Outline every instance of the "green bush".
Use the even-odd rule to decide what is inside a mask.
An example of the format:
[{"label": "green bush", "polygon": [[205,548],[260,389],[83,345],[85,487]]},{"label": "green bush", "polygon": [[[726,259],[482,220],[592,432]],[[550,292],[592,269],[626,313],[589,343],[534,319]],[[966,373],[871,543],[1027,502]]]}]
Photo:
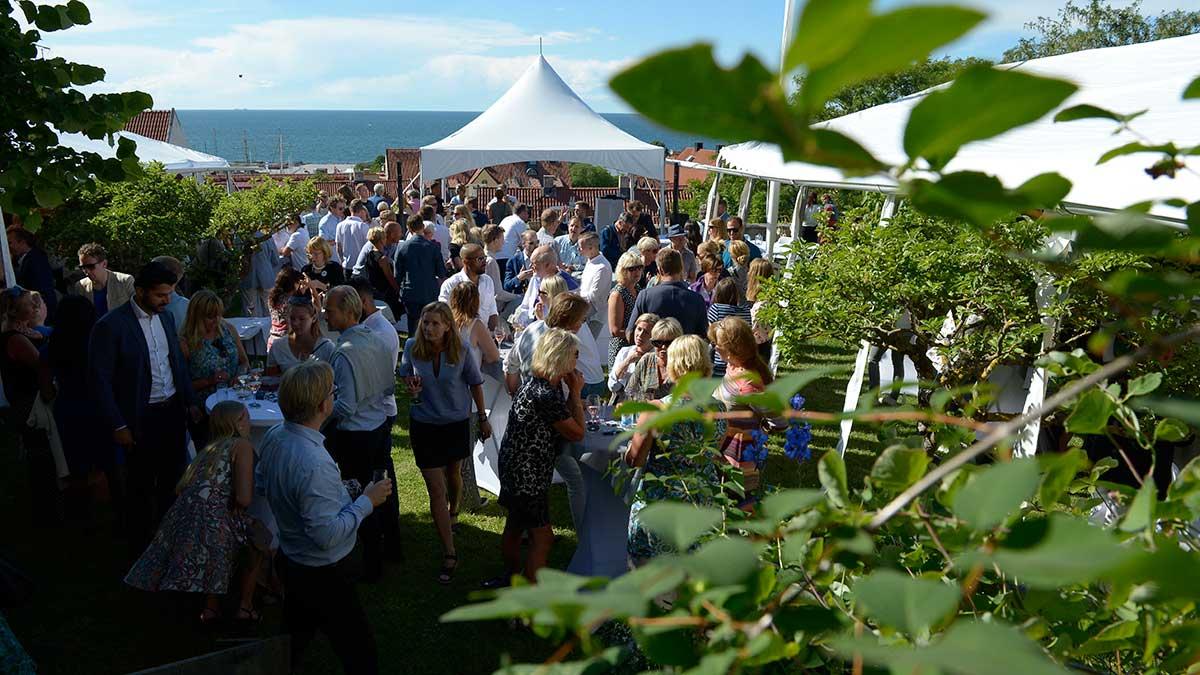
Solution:
[{"label": "green bush", "polygon": [[587,164],[575,163],[570,166],[570,178],[572,187],[616,187],[618,183],[617,177],[603,167]]}]

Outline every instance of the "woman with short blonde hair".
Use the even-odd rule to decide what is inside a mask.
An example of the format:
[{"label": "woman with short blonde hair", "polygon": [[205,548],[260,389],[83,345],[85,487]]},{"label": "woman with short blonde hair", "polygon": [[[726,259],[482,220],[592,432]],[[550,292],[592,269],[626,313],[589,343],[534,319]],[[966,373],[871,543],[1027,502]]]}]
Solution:
[{"label": "woman with short blonde hair", "polygon": [[645,267],[640,251],[630,250],[620,256],[614,275],[614,287],[609,296],[608,309],[608,322],[611,336],[608,353],[608,362],[610,369],[614,364],[617,354],[624,348],[630,346],[627,337],[626,329],[631,318],[637,296],[639,292],[638,285]]},{"label": "woman with short blonde hair", "polygon": [[541,281],[538,290],[538,297],[535,303],[534,314],[537,319],[545,320],[547,317],[554,298],[568,291],[567,285],[561,276],[557,275]]},{"label": "woman with short blonde hair", "polygon": [[727,229],[725,220],[718,218],[714,218],[709,221],[709,226],[706,239],[709,241],[723,242],[728,239]]},{"label": "woman with short blonde hair", "polygon": [[310,287],[318,293],[326,292],[330,288],[343,284],[346,278],[344,268],[337,262],[332,261],[333,253],[332,244],[327,240],[319,236],[310,239],[306,247],[309,258],[309,262],[302,268],[301,273],[308,281]]},{"label": "woman with short blonde hair", "polygon": [[748,284],[748,271],[750,250],[748,244],[742,240],[734,240],[729,242],[729,253],[732,264],[727,271],[737,284],[740,297],[745,297]]},{"label": "woman with short blonde hair", "polygon": [[666,377],[671,383],[676,383],[689,373],[697,373],[702,377],[708,377],[712,375],[713,365],[709,356],[709,345],[697,335],[684,335],[673,341],[667,351],[667,358]]},{"label": "woman with short blonde hair", "polygon": [[626,389],[628,398],[636,400],[659,400],[670,392],[670,380],[666,375],[667,358],[668,350],[672,342],[683,335],[683,330],[679,321],[671,317],[659,319],[651,331],[651,344],[653,351],[642,356],[635,366]]}]

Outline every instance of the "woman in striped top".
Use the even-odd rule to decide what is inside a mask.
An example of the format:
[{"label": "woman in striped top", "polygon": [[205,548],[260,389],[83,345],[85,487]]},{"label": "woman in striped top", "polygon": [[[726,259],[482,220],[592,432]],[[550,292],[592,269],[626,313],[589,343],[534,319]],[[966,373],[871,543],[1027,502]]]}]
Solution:
[{"label": "woman in striped top", "polygon": [[[731,316],[740,318],[751,324],[751,314],[749,306],[742,303],[736,281],[728,277],[718,281],[713,294],[713,301],[707,311],[707,318],[710,325],[718,323],[723,319]],[[726,369],[726,362],[714,348],[713,355],[713,376],[724,376]]]}]

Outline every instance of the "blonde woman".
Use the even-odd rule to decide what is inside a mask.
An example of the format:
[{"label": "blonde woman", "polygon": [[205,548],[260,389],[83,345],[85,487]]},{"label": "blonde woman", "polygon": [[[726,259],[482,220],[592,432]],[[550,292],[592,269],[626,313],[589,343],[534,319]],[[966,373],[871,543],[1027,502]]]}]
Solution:
[{"label": "blonde woman", "polygon": [[759,312],[764,302],[763,284],[774,275],[774,266],[770,261],[764,258],[759,258],[751,261],[749,268],[746,296],[747,302],[751,303],[751,324],[760,353],[765,359],[769,359],[774,332],[766,323],[759,318]]},{"label": "blonde woman", "polygon": [[728,234],[725,220],[721,218],[714,218],[709,221],[709,226],[706,239],[709,241],[713,241],[717,242],[723,246],[725,241],[728,239]]},{"label": "blonde woman", "polygon": [[353,269],[353,277],[366,279],[372,288],[374,297],[387,303],[395,317],[405,310],[400,300],[399,285],[394,276],[392,263],[383,252],[386,241],[386,229],[374,227],[368,231],[368,240],[361,251],[357,263]]},{"label": "blonde woman", "polygon": [[644,269],[638,284],[640,289],[644,289],[652,284],[658,273],[656,261],[656,257],[661,245],[658,239],[650,237],[643,237],[637,243],[637,250],[641,253]]},{"label": "blonde woman", "polygon": [[450,225],[450,242],[449,246],[450,254],[450,261],[454,270],[462,269],[461,250],[464,245],[471,243],[470,238],[470,219],[456,218]]},{"label": "blonde woman", "polygon": [[[177,498],[165,515],[153,540],[125,577],[125,584],[147,591],[177,591],[207,594],[206,604],[200,615],[201,624],[210,625],[221,619],[221,599],[228,591],[236,555],[252,538],[266,539],[260,524],[246,513],[254,492],[254,449],[250,441],[250,419],[246,407],[240,402],[227,400],[216,404],[210,415],[210,443],[198,454],[177,485]],[[237,618],[242,621],[257,621],[260,617],[253,604],[258,569],[263,557],[255,551],[242,575]]]},{"label": "blonde woman", "polygon": [[653,351],[642,356],[635,365],[626,390],[627,398],[635,400],[658,400],[670,393],[671,381],[666,374],[668,349],[674,340],[682,336],[683,332],[682,327],[678,320],[669,317],[660,319],[651,330],[650,340]]},{"label": "blonde woman", "polygon": [[609,346],[608,363],[611,368],[618,353],[624,348],[630,346],[626,337],[626,329],[631,318],[638,293],[638,285],[645,267],[642,256],[637,250],[630,250],[620,256],[614,275],[616,284],[609,296],[608,307],[608,320],[611,337]]},{"label": "blonde woman", "polygon": [[320,236],[309,240],[306,248],[309,258],[309,263],[303,267],[301,271],[310,288],[319,293],[324,293],[330,288],[344,284],[346,278],[344,269],[339,263],[332,261],[333,249],[329,241]]},{"label": "blonde woman", "polygon": [[[548,494],[561,443],[582,441],[584,434],[584,421],[581,394],[584,382],[576,368],[580,345],[578,337],[566,330],[555,328],[547,331],[538,339],[532,355],[531,377],[522,384],[513,401],[508,424],[499,452],[500,503],[508,511],[502,538],[502,555],[505,567],[504,574],[485,583],[488,588],[507,586],[512,576],[523,571],[526,578],[534,582],[538,570],[545,566],[553,538],[550,520]],[[521,566],[521,539],[525,532],[529,532],[529,550],[525,564]],[[563,391],[564,383],[568,392],[564,400]]]},{"label": "blonde woman", "polygon": [[747,289],[748,281],[748,269],[750,261],[750,251],[747,242],[740,240],[731,240],[728,245],[729,258],[732,262],[727,269],[728,273],[737,284],[740,296],[744,297]]},{"label": "blonde woman", "polygon": [[248,367],[248,359],[235,329],[223,319],[224,305],[214,292],[207,290],[200,290],[191,297],[184,325],[179,332],[182,353],[187,362],[193,388],[198,397],[205,398],[214,392],[219,384],[225,383],[236,374],[240,367]]},{"label": "blonde woman", "polygon": [[318,311],[309,296],[294,296],[288,300],[288,333],[285,339],[276,340],[268,350],[266,374],[277,377],[309,358],[314,358],[329,363],[336,346],[330,339],[323,337],[318,320]]},{"label": "blonde woman", "polygon": [[443,563],[437,579],[443,586],[451,582],[458,563],[454,541],[452,515],[458,512],[462,491],[461,462],[471,455],[470,429],[473,401],[480,437],[485,440],[491,436],[482,389],[483,380],[476,362],[455,327],[452,311],[445,303],[433,302],[422,310],[415,336],[406,341],[399,369],[415,402],[410,407],[410,441],[416,463],[426,484],[431,511],[443,550]]},{"label": "blonde woman", "polygon": [[566,283],[561,276],[556,275],[540,282],[537,297],[534,308],[534,317],[539,320],[544,320],[555,297],[569,290]]}]

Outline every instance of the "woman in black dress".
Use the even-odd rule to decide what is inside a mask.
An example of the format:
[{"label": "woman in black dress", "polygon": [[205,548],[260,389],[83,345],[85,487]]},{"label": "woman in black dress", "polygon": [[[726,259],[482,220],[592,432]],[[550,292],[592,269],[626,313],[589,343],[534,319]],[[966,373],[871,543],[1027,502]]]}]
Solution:
[{"label": "woman in black dress", "polygon": [[[538,570],[546,565],[553,537],[549,515],[548,494],[561,442],[580,442],[584,436],[584,418],[580,393],[583,386],[583,377],[576,369],[580,343],[576,336],[562,329],[550,329],[538,339],[532,358],[531,377],[522,385],[513,402],[508,425],[499,452],[499,478],[501,487],[498,501],[508,512],[502,537],[502,554],[505,566],[505,575],[484,583],[485,587],[507,586],[512,575],[522,572],[520,553],[522,533],[529,532],[529,553],[523,569],[525,577],[534,582]],[[564,400],[562,384],[567,384],[568,394]]]},{"label": "woman in black dress", "polygon": [[322,237],[315,237],[309,241],[306,247],[310,262],[302,268],[301,272],[308,281],[308,286],[318,293],[324,293],[330,288],[345,284],[345,270],[339,263],[331,261],[332,253],[332,245]]}]

